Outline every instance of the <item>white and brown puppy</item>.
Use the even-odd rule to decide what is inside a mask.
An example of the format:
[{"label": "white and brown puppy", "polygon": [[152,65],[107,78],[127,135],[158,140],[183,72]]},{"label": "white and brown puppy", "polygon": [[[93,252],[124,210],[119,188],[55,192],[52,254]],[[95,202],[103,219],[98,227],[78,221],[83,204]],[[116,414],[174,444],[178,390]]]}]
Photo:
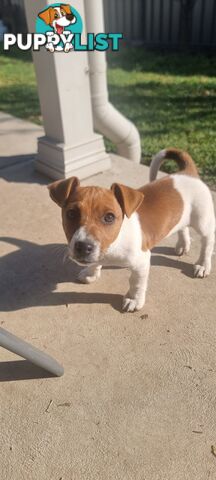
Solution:
[{"label": "white and brown puppy", "polygon": [[[47,25],[51,26],[56,34],[60,35],[65,33],[65,28],[72,24],[76,23],[76,18],[72,12],[70,5],[63,4],[58,7],[50,7],[45,10],[38,15],[40,19],[42,19]],[[55,49],[52,43],[48,40],[47,49],[53,53]],[[64,49],[66,53],[73,47],[68,43],[66,43]]]},{"label": "white and brown puppy", "polygon": [[[188,153],[171,148],[160,152],[152,160],[150,171],[150,183],[137,190],[117,183],[112,185],[111,190],[97,187],[81,187],[79,181],[76,177],[55,182],[49,186],[51,198],[62,208],[63,227],[67,238],[70,257],[76,262],[85,266],[78,278],[82,282],[89,283],[99,278],[102,265],[115,265],[129,267],[131,271],[130,288],[123,301],[123,310],[128,311],[140,310],[144,305],[150,265],[150,250],[162,240],[173,233],[178,232],[178,239],[175,252],[180,255],[189,251],[190,247],[190,238],[188,226],[192,226],[201,235],[201,251],[199,259],[194,267],[194,276],[202,278],[210,274],[215,235],[215,218],[212,198],[208,187],[199,179],[196,167]],[[165,159],[175,159],[180,168],[180,172],[155,181],[159,167]]]}]

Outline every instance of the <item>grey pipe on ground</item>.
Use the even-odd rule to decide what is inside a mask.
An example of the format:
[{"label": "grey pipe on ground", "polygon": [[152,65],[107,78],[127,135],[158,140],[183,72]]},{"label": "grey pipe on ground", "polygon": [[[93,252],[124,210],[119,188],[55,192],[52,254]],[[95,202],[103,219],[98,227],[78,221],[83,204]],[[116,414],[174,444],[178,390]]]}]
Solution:
[{"label": "grey pipe on ground", "polygon": [[35,365],[42,368],[46,370],[55,376],[61,377],[64,373],[64,368],[55,360],[50,356],[28,343],[14,335],[2,328],[0,328],[0,346],[28,360]]}]

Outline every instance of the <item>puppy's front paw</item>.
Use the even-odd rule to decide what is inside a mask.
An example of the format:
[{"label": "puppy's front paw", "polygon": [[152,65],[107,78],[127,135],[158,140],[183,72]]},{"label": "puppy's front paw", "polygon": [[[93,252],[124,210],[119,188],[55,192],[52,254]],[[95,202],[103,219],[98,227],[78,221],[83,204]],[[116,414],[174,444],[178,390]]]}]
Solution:
[{"label": "puppy's front paw", "polygon": [[82,273],[82,272],[78,275],[78,279],[80,283],[88,284],[92,283],[97,280],[97,276],[95,275],[90,276]]},{"label": "puppy's front paw", "polygon": [[66,43],[64,50],[66,54],[67,53],[73,48],[71,44],[70,43]]},{"label": "puppy's front paw", "polygon": [[54,53],[55,49],[53,45],[54,44],[48,43],[46,46],[46,48],[49,52]]},{"label": "puppy's front paw", "polygon": [[124,297],[122,305],[122,310],[125,312],[132,312],[140,310],[144,306],[145,300],[135,299],[130,298],[126,296],[127,297]]},{"label": "puppy's front paw", "polygon": [[101,267],[97,267],[93,269],[91,268],[85,268],[82,270],[81,271],[78,276],[78,280],[82,283],[86,284],[90,284],[100,278],[101,274]]}]

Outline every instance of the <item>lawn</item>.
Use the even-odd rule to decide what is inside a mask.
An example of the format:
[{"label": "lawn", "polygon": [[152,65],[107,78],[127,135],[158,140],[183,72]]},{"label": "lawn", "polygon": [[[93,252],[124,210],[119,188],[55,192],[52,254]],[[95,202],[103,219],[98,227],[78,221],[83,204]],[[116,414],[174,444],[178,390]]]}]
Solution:
[{"label": "lawn", "polygon": [[[140,47],[138,48],[126,48],[115,54],[109,54],[108,59],[109,68],[108,73],[110,99],[116,107],[136,124],[141,134],[143,163],[149,164],[152,154],[167,146],[174,146],[188,150],[196,162],[203,178],[211,185],[216,185],[216,117],[215,113],[216,99],[216,57],[194,54],[180,54],[147,51]],[[40,109],[38,100],[34,70],[29,54],[16,52],[12,55],[2,55],[0,59],[0,110],[37,123],[41,123]],[[165,170],[170,171],[172,165],[168,163]],[[108,142],[108,149],[113,149],[112,145]]]}]

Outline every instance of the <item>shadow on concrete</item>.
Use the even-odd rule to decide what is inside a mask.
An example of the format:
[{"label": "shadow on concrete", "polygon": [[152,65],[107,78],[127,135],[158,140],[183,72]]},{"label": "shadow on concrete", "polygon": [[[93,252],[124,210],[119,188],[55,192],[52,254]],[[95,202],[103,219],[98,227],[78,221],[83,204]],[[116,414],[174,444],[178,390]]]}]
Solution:
[{"label": "shadow on concrete", "polygon": [[[14,245],[18,249],[4,256],[0,260],[0,311],[4,312],[9,311],[15,311],[29,307],[63,305],[67,306],[71,304],[109,304],[118,311],[121,311],[121,306],[122,296],[118,294],[104,293],[95,292],[91,293],[85,291],[79,292],[61,292],[55,291],[58,284],[65,283],[76,283],[76,279],[80,270],[79,266],[70,261],[62,262],[67,245],[58,245],[54,244],[42,246],[26,241],[8,237],[1,237],[0,241]],[[159,247],[153,251],[152,260],[152,265],[166,267],[175,268],[182,271],[187,276],[192,277],[193,270],[191,265],[181,260],[160,255],[157,253],[169,254],[174,252],[173,249],[167,249],[167,247]],[[83,286],[83,290],[89,287]]]},{"label": "shadow on concrete", "polygon": [[[0,176],[4,178],[5,170],[9,169],[13,166],[17,165],[18,166],[25,164],[26,162],[30,162],[34,160],[34,155],[32,154],[24,154],[22,155],[0,156]],[[1,136],[1,132],[0,134]]]},{"label": "shadow on concrete", "polygon": [[160,266],[165,267],[174,268],[181,271],[184,275],[190,278],[194,278],[193,271],[193,265],[185,262],[179,259],[181,257],[173,258],[169,258],[165,256],[161,255],[152,255],[151,262],[152,267],[156,266]]},{"label": "shadow on concrete", "polygon": [[172,247],[158,246],[160,247],[154,247],[152,251],[152,254],[156,254],[167,255],[178,257],[177,256],[175,253],[175,249]]},{"label": "shadow on concrete", "polygon": [[[175,250],[174,248],[165,246],[158,246],[160,247],[156,247],[152,250],[151,265],[154,266],[164,266],[177,269],[181,271],[184,275],[190,278],[194,278],[193,269],[193,264],[184,262],[181,256],[176,255]],[[175,258],[167,258],[167,255],[173,257]]]},{"label": "shadow on concrete", "polygon": [[29,380],[45,378],[57,378],[54,375],[34,365],[26,360],[20,360],[16,361],[12,361],[0,362],[0,382],[5,382],[21,380]]},{"label": "shadow on concrete", "polygon": [[35,170],[35,154],[28,154],[24,155],[9,156],[7,157],[4,156],[0,157],[0,177],[9,182],[28,183],[34,183],[42,185],[47,185],[53,181],[53,180],[43,174],[41,174]]}]

